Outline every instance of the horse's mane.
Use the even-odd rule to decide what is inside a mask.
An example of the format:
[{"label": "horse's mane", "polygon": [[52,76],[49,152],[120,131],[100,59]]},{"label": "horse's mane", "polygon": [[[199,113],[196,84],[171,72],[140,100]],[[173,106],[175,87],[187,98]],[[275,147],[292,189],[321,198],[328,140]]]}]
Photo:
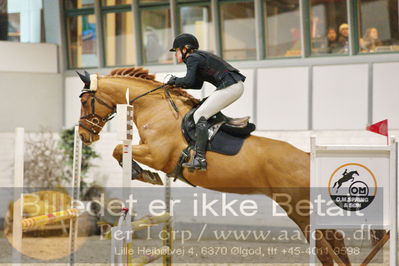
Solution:
[{"label": "horse's mane", "polygon": [[[158,81],[155,80],[155,75],[149,73],[148,69],[130,67],[132,68],[118,68],[111,71],[107,76],[110,77],[121,77],[141,79],[144,80],[161,85],[162,85],[162,83]],[[181,88],[173,87],[169,86],[169,91],[174,95],[182,97],[184,102],[192,106],[196,105],[200,100],[194,97]]]}]

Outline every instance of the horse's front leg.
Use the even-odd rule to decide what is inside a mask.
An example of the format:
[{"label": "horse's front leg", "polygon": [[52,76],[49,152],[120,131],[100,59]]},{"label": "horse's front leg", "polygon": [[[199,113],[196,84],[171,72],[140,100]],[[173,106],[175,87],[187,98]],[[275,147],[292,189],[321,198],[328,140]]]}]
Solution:
[{"label": "horse's front leg", "polygon": [[[136,160],[141,163],[151,167],[154,161],[151,155],[148,145],[144,144],[138,145],[132,145],[132,179],[137,179],[137,180],[149,183],[162,185],[163,183],[161,179],[158,174],[158,173],[147,170],[143,170],[135,161]],[[123,150],[123,146],[124,145],[120,144],[115,147],[113,152],[113,156],[118,162],[122,167]]]},{"label": "horse's front leg", "polygon": [[[153,162],[150,151],[148,145],[144,144],[139,144],[141,145],[133,145],[132,148],[132,154],[133,160],[136,160],[141,163],[150,166]],[[124,145],[120,144],[115,147],[113,152],[113,156],[120,164],[122,163],[123,151],[123,146]]]}]

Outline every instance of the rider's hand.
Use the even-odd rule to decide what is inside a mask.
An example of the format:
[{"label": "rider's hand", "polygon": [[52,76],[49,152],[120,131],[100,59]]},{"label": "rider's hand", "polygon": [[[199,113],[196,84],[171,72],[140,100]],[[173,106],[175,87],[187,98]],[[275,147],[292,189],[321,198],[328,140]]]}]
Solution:
[{"label": "rider's hand", "polygon": [[176,76],[172,76],[168,81],[167,84],[170,85],[175,85],[175,84],[177,77]]}]

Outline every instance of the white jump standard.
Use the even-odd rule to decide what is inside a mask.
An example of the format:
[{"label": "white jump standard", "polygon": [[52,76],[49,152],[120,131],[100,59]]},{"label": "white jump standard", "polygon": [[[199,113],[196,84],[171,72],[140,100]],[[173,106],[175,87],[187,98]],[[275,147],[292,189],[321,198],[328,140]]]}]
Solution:
[{"label": "white jump standard", "polygon": [[[324,229],[387,230],[386,234],[373,248],[368,256],[362,261],[361,265],[367,265],[390,238],[389,262],[391,266],[397,265],[397,236],[398,230],[397,209],[398,205],[397,184],[397,174],[398,144],[393,137],[390,145],[376,146],[343,146],[333,145],[325,146],[317,145],[315,137],[311,137],[311,203],[321,205],[312,209],[310,226],[311,230],[310,241],[310,264],[316,264],[315,242],[320,229]],[[328,252],[339,265],[344,265],[329,244]],[[347,240],[356,240],[352,238]]]},{"label": "white jump standard", "polygon": [[[168,187],[166,187],[166,193],[167,209],[164,215],[154,216],[146,216],[136,221],[132,222],[130,212],[133,211],[123,207],[122,213],[117,226],[111,229],[111,265],[136,265],[144,265],[156,260],[162,256],[164,257],[164,261],[163,265],[171,266],[171,256],[168,254],[171,247],[171,233],[170,218],[168,206],[170,199],[170,192]],[[122,193],[122,199],[125,205],[129,198],[131,190],[132,172],[132,150],[133,128],[133,106],[126,104],[117,104],[118,134],[118,140],[123,142],[122,171],[123,184]],[[132,249],[133,241],[132,236],[135,231],[143,230],[147,228],[161,223],[165,224],[164,230],[167,235],[163,248],[160,248],[156,255],[138,257],[134,259],[130,253]],[[127,88],[126,97],[126,102],[128,103],[129,90]]]}]

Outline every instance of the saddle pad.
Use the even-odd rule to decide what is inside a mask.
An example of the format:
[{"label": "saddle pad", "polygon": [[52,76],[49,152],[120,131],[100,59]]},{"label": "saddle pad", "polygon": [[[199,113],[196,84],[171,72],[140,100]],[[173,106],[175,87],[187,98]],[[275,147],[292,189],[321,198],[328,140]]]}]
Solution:
[{"label": "saddle pad", "polygon": [[219,130],[213,138],[208,145],[208,151],[211,151],[227,155],[233,155],[237,154],[240,150],[242,146],[245,139],[246,138],[233,136],[221,130]]}]

